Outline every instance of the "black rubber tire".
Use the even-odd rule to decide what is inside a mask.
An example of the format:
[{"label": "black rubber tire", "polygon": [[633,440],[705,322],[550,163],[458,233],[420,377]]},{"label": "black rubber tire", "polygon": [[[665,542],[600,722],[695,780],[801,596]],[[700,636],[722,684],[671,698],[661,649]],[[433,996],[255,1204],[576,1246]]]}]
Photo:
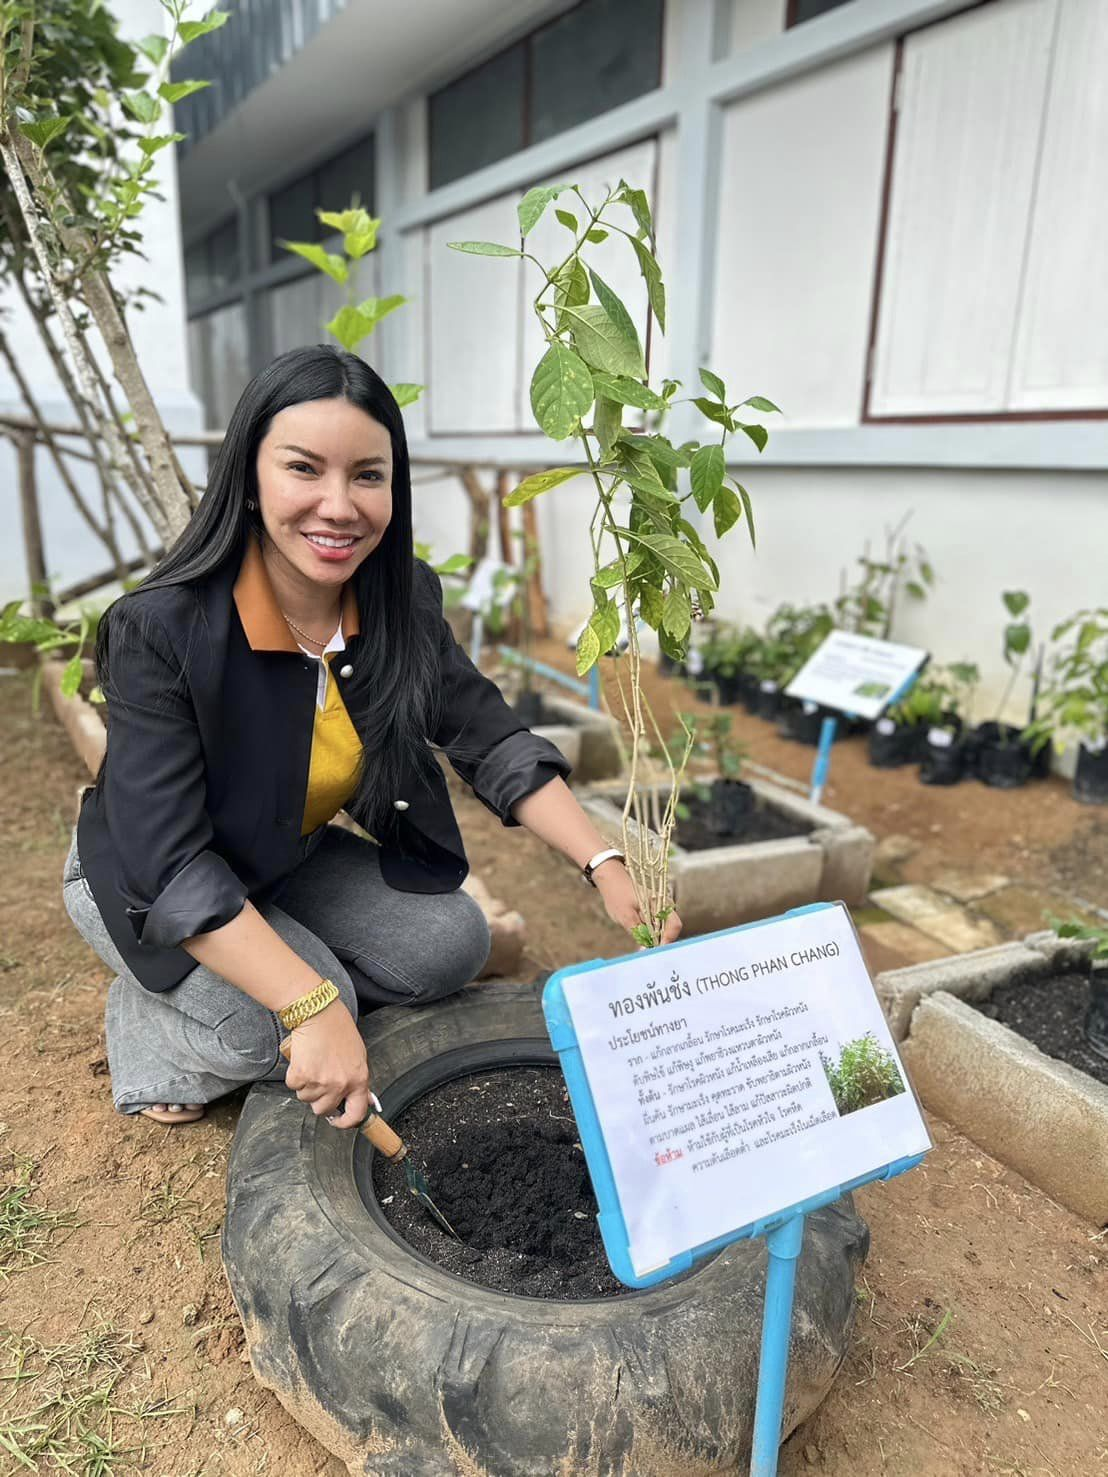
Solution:
[{"label": "black rubber tire", "polygon": [[[357,1172],[367,1185],[369,1148],[363,1137],[330,1129],[279,1084],[259,1084],[248,1094],[229,1164],[223,1261],[247,1335],[254,1372],[313,1434],[357,1472],[382,1477],[549,1477],[554,1471],[602,1477],[710,1477],[749,1460],[765,1262],[764,1243],[737,1243],[681,1279],[615,1299],[563,1302],[507,1296],[448,1275],[395,1237],[378,1206],[368,1210],[355,1187],[355,1155],[367,1157]],[[388,1117],[435,1083],[491,1066],[552,1061],[536,987],[497,983],[419,1009],[383,1008],[363,1023],[376,1089]],[[819,1405],[845,1355],[854,1314],[854,1274],[868,1250],[868,1231],[848,1198],[810,1217],[798,1270],[785,1435]]]}]

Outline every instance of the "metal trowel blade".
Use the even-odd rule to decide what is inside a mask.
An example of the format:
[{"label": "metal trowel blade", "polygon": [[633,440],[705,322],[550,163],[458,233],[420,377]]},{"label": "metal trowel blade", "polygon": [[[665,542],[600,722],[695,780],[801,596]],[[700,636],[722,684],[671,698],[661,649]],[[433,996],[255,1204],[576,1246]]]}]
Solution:
[{"label": "metal trowel blade", "polygon": [[405,1176],[409,1191],[424,1207],[440,1227],[453,1238],[459,1241],[462,1239],[432,1199],[425,1176],[414,1165],[409,1157],[404,1164]]}]

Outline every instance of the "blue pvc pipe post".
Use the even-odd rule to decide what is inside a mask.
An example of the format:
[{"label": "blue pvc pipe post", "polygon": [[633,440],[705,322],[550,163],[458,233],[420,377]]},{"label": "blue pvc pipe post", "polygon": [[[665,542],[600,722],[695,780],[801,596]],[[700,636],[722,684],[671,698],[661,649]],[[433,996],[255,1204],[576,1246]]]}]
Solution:
[{"label": "blue pvc pipe post", "polygon": [[774,1477],[777,1472],[789,1354],[789,1344],[797,1259],[801,1251],[805,1217],[798,1213],[767,1234],[768,1259],[750,1477]]},{"label": "blue pvc pipe post", "polygon": [[601,710],[601,687],[599,666],[595,664],[589,671],[589,707],[597,712]]},{"label": "blue pvc pipe post", "polygon": [[837,721],[836,716],[827,716],[822,720],[818,749],[813,768],[809,799],[814,804],[820,804],[830,766],[832,748],[836,733]]}]

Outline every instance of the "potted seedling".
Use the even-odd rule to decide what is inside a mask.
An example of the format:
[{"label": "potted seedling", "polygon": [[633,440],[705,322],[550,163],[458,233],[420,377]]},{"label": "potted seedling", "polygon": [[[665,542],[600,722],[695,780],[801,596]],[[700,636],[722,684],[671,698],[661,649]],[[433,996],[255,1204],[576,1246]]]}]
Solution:
[{"label": "potted seedling", "polygon": [[[709,514],[717,538],[744,520],[753,544],[752,510],[747,491],[727,473],[725,449],[729,434],[742,432],[761,450],[768,432],[748,415],[777,409],[760,395],[733,402],[719,376],[706,368],[699,371],[703,392],[690,399],[711,431],[711,439],[673,442],[661,430],[683,387],[673,379],[651,387],[639,333],[625,304],[591,264],[589,248],[615,236],[626,241],[644,281],[651,315],[665,331],[665,291],[654,248],[654,229],[646,193],[622,181],[598,203],[590,203],[575,185],[541,186],[529,191],[519,204],[520,246],[469,241],[450,244],[466,254],[523,259],[537,270],[539,286],[532,306],[546,346],[532,377],[530,399],[539,428],[553,441],[577,441],[579,461],[531,475],[507,496],[508,506],[519,506],[570,481],[587,478],[594,496],[587,526],[591,554],[589,588],[592,611],[577,643],[577,674],[584,675],[615,648],[624,629],[629,637],[626,653],[613,667],[628,738],[628,776],[622,840],[644,920],[639,943],[656,943],[672,906],[668,874],[669,849],[690,741],[668,762],[669,790],[659,814],[649,815],[638,777],[649,745],[663,736],[643,690],[638,621],[656,631],[661,649],[676,662],[687,656],[693,623],[711,612],[719,586],[719,571],[697,523]],[[552,263],[543,263],[529,247],[528,236],[557,200],[556,218],[567,234],[565,251]]]},{"label": "potted seedling", "polygon": [[1036,750],[1049,750],[1052,734],[1057,734],[1060,748],[1077,740],[1078,752],[1074,780],[1074,795],[1080,802],[1108,804],[1108,608],[1082,610],[1061,623],[1052,631],[1052,644],[1061,648],[1053,653],[1047,679],[1040,695],[1041,714],[1026,731]]},{"label": "potted seedling", "polygon": [[905,695],[877,720],[868,737],[869,762],[876,768],[894,768],[917,762],[923,758],[928,736],[932,729],[940,727],[949,715],[949,690],[940,670],[923,673]]},{"label": "potted seedling", "polygon": [[790,705],[784,698],[784,687],[821,643],[833,627],[833,617],[824,605],[800,606],[784,603],[768,618],[764,638],[752,652],[751,667],[758,684],[751,703],[756,716],[776,720]]},{"label": "potted seedling", "polygon": [[702,676],[716,685],[721,705],[731,705],[758,686],[749,670],[749,662],[759,642],[758,635],[752,629],[731,625],[721,625],[702,648],[703,666]]},{"label": "potted seedling", "polygon": [[977,775],[985,784],[999,788],[1013,788],[1023,785],[1031,776],[1033,761],[1032,743],[1025,737],[1025,728],[1006,723],[1003,718],[1032,642],[1031,626],[1025,618],[1030,602],[1030,596],[1024,591],[1004,591],[1002,598],[1008,619],[1003,629],[1003,658],[1011,673],[993,719],[978,726],[975,737],[976,748],[975,767]]},{"label": "potted seedling", "polygon": [[937,721],[931,723],[923,737],[920,778],[923,783],[933,785],[951,785],[957,783],[972,771],[975,753],[974,738],[971,728],[971,714],[973,694],[980,679],[979,670],[975,664],[967,662],[954,662],[942,669],[941,676],[944,687],[944,708]]}]

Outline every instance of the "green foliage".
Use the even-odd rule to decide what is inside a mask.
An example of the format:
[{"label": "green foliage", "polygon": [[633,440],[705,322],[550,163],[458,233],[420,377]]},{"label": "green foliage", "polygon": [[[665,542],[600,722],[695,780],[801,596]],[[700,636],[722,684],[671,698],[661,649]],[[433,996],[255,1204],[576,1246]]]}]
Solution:
[{"label": "green foliage", "polygon": [[1052,917],[1048,920],[1050,926],[1059,938],[1091,942],[1093,944],[1092,955],[1093,959],[1098,961],[1103,960],[1108,961],[1108,924],[1085,924],[1078,920],[1064,920]]},{"label": "green foliage", "polygon": [[[342,254],[329,251],[321,243],[277,241],[281,248],[299,256],[347,291],[347,301],[323,327],[349,352],[356,352],[384,319],[409,300],[401,295],[368,298],[357,302],[358,263],[376,247],[381,220],[370,216],[355,200],[343,211],[316,210],[320,223],[342,237]],[[390,387],[400,409],[419,400],[423,386],[403,381]]]},{"label": "green foliage", "polygon": [[[7,4],[0,8],[0,39],[4,55],[0,115],[14,119],[20,133],[49,157],[50,172],[58,189],[57,207],[65,200],[64,224],[84,230],[90,243],[87,259],[74,265],[74,277],[90,264],[106,271],[115,257],[139,250],[137,221],[148,199],[160,197],[155,158],[184,136],[159,128],[173,103],[210,84],[203,81],[168,81],[170,64],[190,42],[226,24],[229,14],[214,10],[202,21],[185,20],[186,0],[160,0],[169,21],[169,36],[151,35],[132,45],[119,36],[116,20],[99,0],[34,0],[34,4]],[[10,217],[0,227],[0,243],[9,267],[26,249],[23,224]]]},{"label": "green foliage", "polygon": [[887,531],[883,556],[873,556],[868,540],[857,560],[859,573],[853,584],[848,584],[844,576],[840,593],[834,604],[835,623],[840,629],[888,640],[894,619],[897,602],[901,589],[917,602],[924,600],[935,579],[934,571],[925,549],[917,543],[910,550],[903,536],[908,517],[900,525]]},{"label": "green foliage", "polygon": [[1052,647],[1047,678],[1041,695],[1042,716],[1032,727],[1035,737],[1057,731],[1063,742],[1076,736],[1094,747],[1108,739],[1108,608],[1092,608],[1079,611],[1056,626],[1051,634]]},{"label": "green foliage", "polygon": [[22,613],[22,602],[15,600],[0,608],[0,643],[31,645],[42,656],[71,652],[62,674],[61,690],[64,697],[74,697],[79,690],[83,675],[83,656],[89,644],[94,641],[100,613],[92,608],[83,609],[78,619],[61,623],[47,617],[29,616]]},{"label": "green foliage", "polygon": [[839,1114],[847,1114],[904,1093],[905,1086],[895,1060],[879,1043],[871,1032],[842,1045],[837,1063],[821,1053],[821,1062]]}]

